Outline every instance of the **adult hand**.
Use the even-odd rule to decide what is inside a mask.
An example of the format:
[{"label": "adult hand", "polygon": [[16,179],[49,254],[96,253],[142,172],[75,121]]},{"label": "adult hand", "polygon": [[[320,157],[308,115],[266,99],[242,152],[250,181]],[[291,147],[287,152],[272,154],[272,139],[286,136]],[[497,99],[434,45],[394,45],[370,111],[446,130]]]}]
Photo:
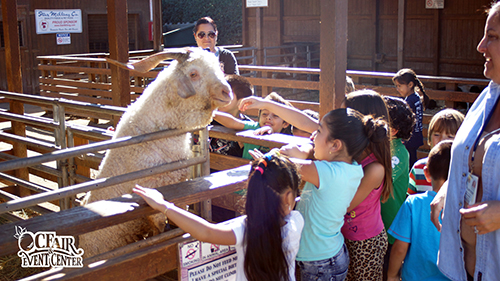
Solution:
[{"label": "adult hand", "polygon": [[155,189],[147,188],[136,184],[134,188],[133,187],[133,192],[137,194],[143,198],[149,206],[150,206],[155,209],[160,211],[164,210],[165,206],[168,204],[173,204],[166,201],[165,201],[163,196],[160,192]]},{"label": "adult hand", "polygon": [[448,186],[448,181],[446,181],[442,186],[441,188],[431,203],[431,211],[430,218],[433,223],[439,232],[440,231],[442,226],[440,222],[441,212],[444,208],[445,207],[445,203]]},{"label": "adult hand", "polygon": [[460,212],[465,223],[470,226],[474,227],[478,234],[485,234],[500,229],[500,201],[485,201],[471,206],[467,208],[460,209]]},{"label": "adult hand", "polygon": [[241,100],[239,106],[239,110],[244,112],[245,111],[249,109],[261,109],[263,102],[264,104],[264,99],[263,99],[259,97],[250,96],[252,97],[248,97]]}]

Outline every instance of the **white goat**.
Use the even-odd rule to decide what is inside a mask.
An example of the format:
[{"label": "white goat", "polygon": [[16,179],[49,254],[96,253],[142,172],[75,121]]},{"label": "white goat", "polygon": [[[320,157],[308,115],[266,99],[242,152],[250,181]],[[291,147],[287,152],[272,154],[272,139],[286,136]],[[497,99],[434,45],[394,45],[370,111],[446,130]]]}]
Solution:
[{"label": "white goat", "polygon": [[[118,124],[113,138],[139,135],[167,129],[192,129],[207,125],[211,122],[213,110],[230,102],[232,95],[230,87],[225,80],[217,59],[214,55],[201,49],[178,49],[174,54],[172,51],[155,54],[136,63],[127,65],[131,69],[142,72],[148,71],[167,58],[176,58],[168,68],[159,73],[156,79],[146,88],[144,92],[125,112]],[[179,136],[157,140],[107,151],[101,164],[98,178],[110,177],[192,157],[190,133]],[[165,217],[161,214],[106,228],[80,236],[79,247],[85,250],[85,257],[90,257],[119,247],[135,241],[146,233],[157,234],[163,231],[165,224]],[[89,192],[84,200],[84,204],[96,201],[108,199],[131,193],[133,186],[137,183],[144,186],[155,188],[187,179],[189,168],[148,177],[143,179]],[[112,63],[118,62],[107,60]]]}]

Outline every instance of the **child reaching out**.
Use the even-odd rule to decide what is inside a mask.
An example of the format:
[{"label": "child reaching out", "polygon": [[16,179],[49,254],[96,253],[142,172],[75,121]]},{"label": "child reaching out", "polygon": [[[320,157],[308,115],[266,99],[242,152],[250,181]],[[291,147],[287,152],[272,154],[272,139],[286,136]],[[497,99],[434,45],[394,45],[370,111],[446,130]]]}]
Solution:
[{"label": "child reaching out", "polygon": [[167,218],[198,240],[211,243],[225,245],[236,245],[237,257],[237,271],[236,280],[240,281],[247,280],[253,281],[272,280],[284,281],[295,280],[295,257],[297,253],[302,229],[304,225],[304,220],[299,212],[293,211],[300,181],[296,166],[287,157],[274,155],[266,155],[257,161],[253,161],[248,181],[246,207],[246,216],[241,216],[228,225],[213,224],[164,200],[162,195],[157,190],[136,186],[133,191],[142,197],[153,208],[165,214]]},{"label": "child reaching out", "polygon": [[[259,109],[259,121],[245,121],[237,119],[226,113],[215,111],[214,116],[214,120],[229,128],[237,130],[256,130],[255,134],[272,133],[278,133],[291,134],[289,123],[285,122],[279,115],[271,111],[264,109]],[[292,107],[290,103],[273,91],[264,99],[273,101]],[[248,151],[256,149],[262,149],[260,146],[252,144],[245,143],[243,147],[243,153],[242,158],[251,160],[252,158]]]},{"label": "child reaching out", "polygon": [[[305,223],[300,244],[297,260],[301,270],[301,280],[342,280],[346,277],[349,264],[349,255],[344,242],[344,238],[340,230],[344,222],[344,215],[351,201],[354,196],[363,176],[363,169],[354,159],[358,157],[371,142],[378,142],[382,139],[387,138],[388,128],[386,123],[382,120],[363,115],[351,108],[344,108],[331,111],[324,116],[313,134],[315,162],[307,160],[300,163],[300,169],[302,180],[306,181],[300,201],[296,207],[304,217]],[[293,125],[301,124],[303,130],[310,130],[314,125],[315,121],[299,110],[289,109],[275,103],[252,97],[242,101],[240,108],[266,108],[280,114]]]},{"label": "child reaching out", "polygon": [[[464,119],[464,114],[454,109],[448,108],[440,111],[433,116],[429,124],[427,141],[430,147],[432,148],[438,144],[441,140],[453,140]],[[429,190],[432,190],[432,186],[426,179],[423,170],[426,165],[428,158],[422,158],[417,161],[410,170],[409,178],[409,186],[407,192],[410,194],[422,193]]]},{"label": "child reaching out", "polygon": [[396,239],[391,252],[388,273],[388,281],[400,281],[399,272],[404,260],[401,278],[404,280],[448,280],[439,270],[437,266],[437,258],[440,240],[440,233],[429,219],[430,209],[430,204],[434,197],[448,177],[452,140],[445,140],[434,146],[429,155],[426,168],[424,169],[427,180],[431,182],[433,190],[427,191],[425,193],[408,196],[389,229],[388,233],[392,234]]},{"label": "child reaching out", "polygon": [[[422,123],[423,119],[423,111],[427,106],[429,102],[429,98],[425,93],[423,85],[417,77],[416,73],[410,69],[406,68],[398,71],[392,80],[395,85],[398,92],[402,96],[412,109],[415,114],[416,122],[410,139],[404,143],[410,155],[410,168],[417,160],[417,150],[423,143],[423,127]],[[422,100],[419,95],[415,91],[416,86],[423,97]]]}]

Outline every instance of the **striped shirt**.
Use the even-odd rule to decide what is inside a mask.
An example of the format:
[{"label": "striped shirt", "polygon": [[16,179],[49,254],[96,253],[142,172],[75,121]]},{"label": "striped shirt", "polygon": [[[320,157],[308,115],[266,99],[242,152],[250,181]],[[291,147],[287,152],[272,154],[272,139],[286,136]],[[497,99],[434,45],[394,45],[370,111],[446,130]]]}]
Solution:
[{"label": "striped shirt", "polygon": [[408,194],[424,193],[425,192],[432,189],[431,183],[426,180],[424,172],[424,167],[426,166],[428,158],[422,158],[417,161],[413,166],[410,172],[409,177],[410,177],[409,181]]}]

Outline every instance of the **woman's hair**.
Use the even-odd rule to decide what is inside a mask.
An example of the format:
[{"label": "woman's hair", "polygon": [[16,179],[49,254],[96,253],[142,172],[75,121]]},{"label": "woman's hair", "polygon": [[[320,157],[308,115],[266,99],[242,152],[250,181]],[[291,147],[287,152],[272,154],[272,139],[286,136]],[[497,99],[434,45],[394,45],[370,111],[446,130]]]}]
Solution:
[{"label": "woman's hair", "polygon": [[486,9],[486,13],[490,16],[494,14],[499,12],[500,10],[500,2],[492,2],[491,4],[491,8]]},{"label": "woman's hair", "polygon": [[433,116],[429,124],[428,130],[428,134],[427,139],[430,146],[431,144],[431,137],[435,132],[439,132],[444,133],[451,135],[456,135],[456,134],[464,119],[464,115],[460,112],[455,109],[447,108],[440,111]]},{"label": "woman's hair", "polygon": [[426,95],[423,84],[421,82],[418,78],[416,74],[413,70],[408,68],[403,68],[405,69],[400,69],[392,79],[394,83],[396,81],[401,84],[407,85],[411,82],[413,82],[413,86],[418,88],[419,90],[421,101],[423,105],[424,109],[426,109],[429,104],[430,100],[428,96]]},{"label": "woman's hair", "polygon": [[[271,93],[267,95],[264,99],[266,100],[270,100],[278,103],[283,104],[290,107],[294,107],[293,106],[289,101],[285,99],[281,96],[275,92],[271,92]],[[290,125],[285,128],[282,129],[280,133],[285,134],[292,135],[292,126]],[[259,109],[259,118],[260,116],[261,111]]]},{"label": "woman's hair", "polygon": [[451,149],[453,141],[451,140],[444,140],[439,142],[436,146],[432,148],[429,154],[426,166],[432,179],[437,180],[445,180],[448,178],[449,168],[451,157]]},{"label": "woman's hair", "polygon": [[300,177],[296,165],[285,156],[266,156],[252,163],[252,167],[249,175],[246,199],[246,224],[244,240],[246,245],[244,268],[247,279],[251,281],[274,280],[289,280],[288,262],[283,249],[282,228],[284,218],[281,195],[290,189],[297,196],[299,191]]},{"label": "woman's hair", "polygon": [[[385,101],[380,94],[372,90],[360,90],[347,94],[344,103],[346,107],[349,107],[354,109],[365,115],[371,115],[375,118],[381,118],[385,123],[389,123],[389,115]],[[381,196],[383,203],[392,195],[392,167],[390,143],[390,139],[387,128],[387,132],[384,138],[379,141],[370,142],[367,148],[369,152],[374,154],[378,162],[383,165],[385,171],[384,182],[384,189]]]},{"label": "woman's hair", "polygon": [[234,95],[237,100],[252,96],[253,92],[252,91],[252,86],[250,82],[245,77],[235,74],[225,75],[225,79],[231,87],[232,90]]},{"label": "woman's hair", "polygon": [[193,33],[196,34],[198,30],[199,26],[199,25],[204,24],[211,24],[216,32],[217,32],[217,26],[215,22],[212,18],[208,17],[203,17],[197,20],[195,25],[193,29]]},{"label": "woman's hair", "polygon": [[389,96],[383,96],[387,106],[390,118],[390,124],[391,128],[397,130],[395,137],[400,138],[404,140],[408,140],[411,136],[415,123],[415,119],[414,114],[412,110],[409,106],[403,99],[395,97]]}]

